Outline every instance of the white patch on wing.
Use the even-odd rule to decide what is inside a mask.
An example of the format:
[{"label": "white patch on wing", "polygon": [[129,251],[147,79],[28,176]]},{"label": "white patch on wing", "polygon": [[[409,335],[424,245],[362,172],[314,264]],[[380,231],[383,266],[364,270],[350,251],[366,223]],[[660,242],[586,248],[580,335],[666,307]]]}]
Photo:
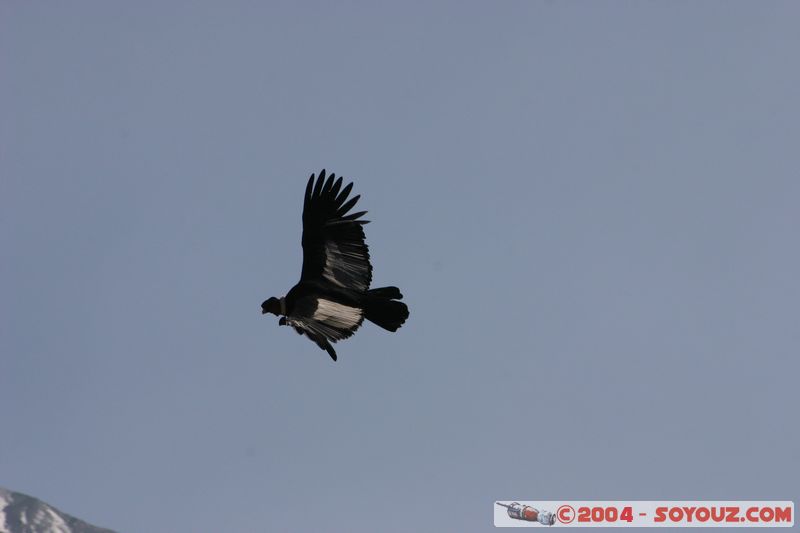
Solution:
[{"label": "white patch on wing", "polygon": [[363,310],[356,307],[352,307],[334,302],[329,300],[319,299],[317,303],[317,307],[312,318],[318,321],[340,329],[348,329],[357,325],[361,322],[363,314]]},{"label": "white patch on wing", "polygon": [[325,263],[323,271],[323,274],[325,278],[340,286],[344,287],[344,284],[337,280],[333,270],[336,259],[340,252],[337,246],[332,242],[325,242]]},{"label": "white patch on wing", "polygon": [[[369,263],[367,258],[363,253],[352,250],[352,246],[346,246],[343,251],[335,242],[327,241],[325,244],[325,263],[323,269],[323,276],[330,281],[342,287],[349,286],[344,282],[349,280],[353,284],[352,288],[359,290],[365,290],[369,287],[359,280],[369,277]],[[343,282],[342,276],[346,276]]]}]

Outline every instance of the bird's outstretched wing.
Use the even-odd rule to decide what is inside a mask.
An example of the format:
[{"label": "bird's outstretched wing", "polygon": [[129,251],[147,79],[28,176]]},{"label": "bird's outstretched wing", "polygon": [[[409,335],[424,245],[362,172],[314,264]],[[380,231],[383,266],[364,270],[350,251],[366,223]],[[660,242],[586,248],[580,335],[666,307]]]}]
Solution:
[{"label": "bird's outstretched wing", "polygon": [[366,211],[348,214],[361,196],[357,195],[347,200],[352,188],[352,182],[342,189],[342,178],[332,174],[326,179],[325,170],[321,170],[317,179],[312,173],[307,185],[304,199],[302,244],[303,248],[303,264],[301,280],[306,281],[323,279],[339,287],[362,292],[369,288],[372,276],[372,268],[363,227],[368,221],[359,219]]}]

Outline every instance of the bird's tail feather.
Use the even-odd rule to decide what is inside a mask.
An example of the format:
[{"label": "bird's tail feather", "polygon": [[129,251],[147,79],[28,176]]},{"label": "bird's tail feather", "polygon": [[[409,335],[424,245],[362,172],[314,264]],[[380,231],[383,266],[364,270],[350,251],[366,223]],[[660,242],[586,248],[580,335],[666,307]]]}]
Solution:
[{"label": "bird's tail feather", "polygon": [[387,330],[393,332],[400,328],[409,316],[409,311],[407,306],[403,303],[395,300],[403,299],[399,288],[392,286],[368,290],[365,305],[365,315],[366,319]]}]

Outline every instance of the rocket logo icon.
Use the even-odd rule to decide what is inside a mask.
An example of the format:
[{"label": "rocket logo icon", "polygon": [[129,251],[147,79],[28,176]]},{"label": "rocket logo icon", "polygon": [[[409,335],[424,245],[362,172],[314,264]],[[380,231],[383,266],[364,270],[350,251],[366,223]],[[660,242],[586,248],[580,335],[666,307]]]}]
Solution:
[{"label": "rocket logo icon", "polygon": [[508,516],[514,519],[531,522],[537,522],[541,524],[550,526],[555,523],[555,516],[552,512],[546,511],[541,511],[533,507],[514,502],[510,504],[505,504],[497,501],[496,504],[507,509]]}]

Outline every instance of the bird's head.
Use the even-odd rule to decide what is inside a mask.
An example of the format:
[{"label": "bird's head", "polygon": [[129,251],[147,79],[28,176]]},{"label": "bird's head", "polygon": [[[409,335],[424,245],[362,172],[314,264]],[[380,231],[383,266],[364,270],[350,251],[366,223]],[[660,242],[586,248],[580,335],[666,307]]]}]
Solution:
[{"label": "bird's head", "polygon": [[281,303],[279,298],[274,297],[270,297],[268,300],[264,301],[261,305],[262,310],[262,314],[271,313],[277,315],[281,315]]}]

